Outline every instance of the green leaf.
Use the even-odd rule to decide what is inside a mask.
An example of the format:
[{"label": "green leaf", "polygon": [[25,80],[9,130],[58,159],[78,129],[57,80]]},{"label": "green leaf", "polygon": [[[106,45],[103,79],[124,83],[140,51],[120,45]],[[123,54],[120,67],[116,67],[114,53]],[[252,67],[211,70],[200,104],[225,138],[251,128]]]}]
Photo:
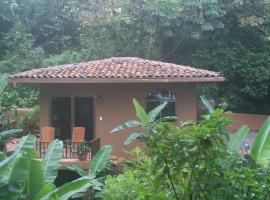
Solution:
[{"label": "green leaf", "polygon": [[43,175],[43,169],[42,162],[39,160],[32,159],[31,161],[30,170],[29,178],[28,189],[29,196],[33,198],[34,197],[41,191],[39,190],[45,186],[45,181]]},{"label": "green leaf", "polygon": [[265,121],[263,125],[260,129],[255,138],[252,145],[251,152],[252,157],[254,158],[257,163],[263,165],[263,166],[267,166],[269,164],[270,158],[270,117],[268,117],[266,121]]},{"label": "green leaf", "polygon": [[[40,200],[43,199],[41,198],[46,199],[46,197],[49,193],[50,194],[55,190],[56,186],[53,184],[48,184],[44,185],[34,197],[33,200]],[[48,197],[47,198],[48,200]]]},{"label": "green leaf", "polygon": [[130,134],[128,138],[124,141],[124,145],[128,145],[132,143],[134,140],[138,139],[141,135],[141,133],[135,132],[131,134]]},{"label": "green leaf", "polygon": [[135,120],[132,120],[128,121],[120,125],[112,130],[111,133],[113,133],[127,128],[136,127],[140,127],[141,125],[141,123]]},{"label": "green leaf", "polygon": [[157,120],[156,123],[163,122],[170,122],[175,120],[178,118],[175,116],[165,116],[167,117],[163,117]]},{"label": "green leaf", "polygon": [[100,149],[90,162],[89,166],[89,170],[88,172],[89,176],[95,176],[95,175],[103,170],[105,170],[104,169],[109,161],[111,150],[112,152],[112,146],[110,145],[105,145],[104,147]]},{"label": "green leaf", "polygon": [[58,174],[58,165],[59,165],[62,154],[63,146],[63,142],[57,139],[55,140],[49,145],[48,150],[43,160],[43,164],[44,172],[43,172],[46,184],[47,183],[53,183]]},{"label": "green leaf", "polygon": [[65,166],[65,168],[69,170],[77,173],[82,177],[87,175],[86,171],[85,171],[78,166],[76,165],[72,165],[74,166]]},{"label": "green leaf", "polygon": [[15,153],[12,155],[8,157],[4,160],[0,162],[0,187],[7,184],[9,180],[13,170],[17,162],[18,163],[20,161],[22,153],[20,151],[19,153]]},{"label": "green leaf", "polygon": [[23,152],[24,157],[25,156],[29,156],[28,155],[29,150],[32,150],[35,144],[36,138],[34,135],[29,135],[31,134],[27,135],[21,138],[19,144],[17,144],[15,151],[15,153],[22,152]]},{"label": "green leaf", "polygon": [[7,79],[8,76],[5,74],[4,74],[0,76],[0,94],[3,92],[7,85],[8,84]]},{"label": "green leaf", "polygon": [[13,170],[9,181],[7,199],[14,200],[18,199],[20,197],[27,186],[27,184],[29,179],[31,160],[31,158],[26,157],[22,157],[16,164]]},{"label": "green leaf", "polygon": [[165,102],[160,105],[151,110],[148,114],[148,118],[150,122],[154,122],[156,118],[160,113],[166,106],[168,103],[169,102]]},{"label": "green leaf", "polygon": [[6,131],[0,132],[0,141],[4,138],[11,137],[17,134],[18,133],[22,132],[22,129],[10,129],[12,130],[8,130]]},{"label": "green leaf", "polygon": [[140,104],[136,99],[133,99],[133,101],[136,111],[136,115],[144,125],[147,125],[149,121],[148,118],[148,116],[143,108]]},{"label": "green leaf", "polygon": [[201,100],[208,110],[209,113],[213,113],[214,111],[214,109],[210,103],[205,97],[206,96],[201,95],[203,96],[200,96],[200,98]]},{"label": "green leaf", "polygon": [[0,151],[0,162],[4,160],[5,158],[6,160],[6,156],[5,153]]},{"label": "green leaf", "polygon": [[250,131],[250,129],[247,125],[243,125],[236,133],[230,135],[230,139],[228,144],[231,151],[238,151],[242,143],[244,142],[248,135]]},{"label": "green leaf", "polygon": [[55,197],[60,200],[67,200],[74,195],[81,192],[85,192],[89,187],[93,185],[91,181],[92,179],[86,176],[71,182],[65,184],[58,188],[46,195],[39,199],[42,200],[47,200],[51,198],[51,197]]}]

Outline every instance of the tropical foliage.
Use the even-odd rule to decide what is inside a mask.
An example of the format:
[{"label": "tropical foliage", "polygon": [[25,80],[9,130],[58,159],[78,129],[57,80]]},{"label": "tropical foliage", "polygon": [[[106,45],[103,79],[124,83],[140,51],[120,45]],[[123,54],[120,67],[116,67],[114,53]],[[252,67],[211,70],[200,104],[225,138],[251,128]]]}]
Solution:
[{"label": "tropical foliage", "polygon": [[[7,130],[10,128],[6,126],[8,122],[8,121],[4,115],[1,109],[1,104],[2,102],[0,101],[0,136],[0,154],[2,154],[1,151],[4,151],[5,144],[8,140],[10,137],[14,136],[19,133],[22,132],[22,129],[15,129]],[[3,93],[7,85],[7,77],[6,75],[2,75],[1,77],[0,75],[0,96]]]},{"label": "tropical foliage", "polygon": [[58,188],[53,184],[58,172],[59,162],[62,155],[63,146],[63,142],[59,140],[55,140],[49,145],[47,153],[45,157],[42,161],[37,159],[38,153],[33,150],[36,140],[35,136],[31,135],[27,135],[22,138],[16,148],[13,154],[0,162],[0,188],[1,190],[0,199],[15,199],[24,200],[29,199],[38,200],[57,199],[66,200],[79,193],[86,192],[89,188],[98,187],[101,185],[100,180],[95,178],[97,173],[103,170],[108,160],[109,155],[111,151],[111,146],[106,146],[99,151],[90,164],[91,173],[85,175],[78,179],[63,185]]},{"label": "tropical foliage", "polygon": [[[184,64],[222,72],[226,78],[226,83],[218,85],[204,86],[200,88],[201,93],[228,104],[230,110],[235,111],[269,113],[269,87],[270,68],[269,43],[269,11],[270,5],[268,0],[206,0],[202,1],[196,0],[150,0],[146,1],[136,0],[96,0],[90,1],[80,0],[51,1],[47,0],[1,0],[0,5],[0,73],[12,73],[28,69],[51,65],[76,62],[114,56],[134,56]],[[9,89],[3,94],[5,98],[3,103],[4,107],[19,106],[32,106],[38,103],[38,92],[18,86],[16,90]]]},{"label": "tropical foliage", "polygon": [[138,121],[130,121],[123,124],[114,129],[113,134],[125,128],[138,126],[140,131],[140,135],[134,138],[129,135],[127,140],[131,139],[138,139],[146,144],[147,148],[142,152],[135,149],[134,160],[128,163],[123,174],[113,177],[111,176],[107,178],[104,193],[104,199],[267,199],[269,192],[269,167],[262,162],[263,158],[269,162],[269,154],[266,153],[268,149],[269,141],[267,140],[269,133],[268,127],[270,123],[268,119],[258,134],[252,146],[251,155],[238,155],[237,151],[249,131],[248,127],[244,126],[227,140],[224,136],[226,135],[225,127],[230,121],[221,109],[213,109],[204,97],[204,101],[208,107],[210,113],[201,117],[201,121],[197,124],[190,122],[177,126],[163,120],[159,121],[155,120],[153,113],[160,112],[163,106],[156,108],[147,114],[136,100],[134,100]]}]

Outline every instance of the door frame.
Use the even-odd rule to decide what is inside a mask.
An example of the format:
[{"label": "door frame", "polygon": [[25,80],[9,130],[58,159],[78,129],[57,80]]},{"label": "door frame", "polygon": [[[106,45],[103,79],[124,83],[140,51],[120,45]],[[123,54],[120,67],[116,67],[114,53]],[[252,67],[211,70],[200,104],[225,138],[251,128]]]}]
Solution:
[{"label": "door frame", "polygon": [[71,130],[70,130],[72,135],[72,128],[74,127],[75,121],[75,97],[86,97],[93,98],[93,132],[93,139],[97,138],[96,137],[96,95],[91,95],[93,96],[87,95],[69,95],[71,96],[65,95],[54,95],[50,97],[50,102],[49,118],[50,126],[52,126],[53,122],[52,103],[52,99],[54,98],[63,97],[67,97],[71,98]]}]

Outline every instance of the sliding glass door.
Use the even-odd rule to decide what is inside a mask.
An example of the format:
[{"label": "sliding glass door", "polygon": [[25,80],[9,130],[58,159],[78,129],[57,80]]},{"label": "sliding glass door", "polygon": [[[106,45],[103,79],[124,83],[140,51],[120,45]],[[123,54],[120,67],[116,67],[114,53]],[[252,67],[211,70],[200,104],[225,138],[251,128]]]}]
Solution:
[{"label": "sliding glass door", "polygon": [[93,97],[53,97],[52,100],[52,126],[55,127],[56,133],[56,138],[63,140],[71,139],[72,131],[72,127],[85,127],[85,140],[89,141],[94,138],[94,104]]},{"label": "sliding glass door", "polygon": [[85,138],[88,142],[89,141],[93,139],[94,115],[93,98],[89,97],[75,97],[74,100],[74,126],[77,127],[85,127]]}]

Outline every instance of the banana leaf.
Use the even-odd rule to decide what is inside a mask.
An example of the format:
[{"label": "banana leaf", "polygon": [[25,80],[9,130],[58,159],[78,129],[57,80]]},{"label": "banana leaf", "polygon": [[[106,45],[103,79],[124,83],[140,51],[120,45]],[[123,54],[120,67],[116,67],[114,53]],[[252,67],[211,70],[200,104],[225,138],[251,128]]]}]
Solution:
[{"label": "banana leaf", "polygon": [[27,191],[29,197],[30,196],[32,198],[36,196],[39,192],[45,185],[45,181],[43,175],[43,169],[42,162],[39,160],[32,159],[31,162],[30,168],[29,179]]},{"label": "banana leaf", "polygon": [[141,133],[135,132],[133,134],[132,132],[124,142],[124,144],[125,146],[130,144],[135,140],[141,137]]},{"label": "banana leaf", "polygon": [[0,162],[0,187],[4,186],[4,185],[8,184],[10,177],[14,168],[17,162],[18,163],[20,161],[22,153],[20,151],[19,153],[15,153],[7,158]]},{"label": "banana leaf", "polygon": [[169,103],[165,102],[160,105],[151,110],[148,114],[148,118],[150,122],[154,122],[157,117],[160,113],[166,106],[166,105]]},{"label": "banana leaf", "polygon": [[27,135],[21,138],[19,144],[17,144],[15,151],[15,153],[22,152],[26,157],[26,155],[29,151],[29,149],[32,150],[35,144],[36,138],[34,135],[28,134],[30,135]]},{"label": "banana leaf", "polygon": [[103,170],[105,170],[104,169],[109,161],[111,150],[112,152],[112,146],[110,145],[105,145],[104,147],[100,149],[90,162],[89,167],[89,172],[88,170],[89,176],[95,176],[95,175]]},{"label": "banana leaf", "polygon": [[123,130],[127,128],[136,127],[140,127],[141,125],[141,123],[135,120],[132,120],[125,122],[115,128],[110,132],[112,133],[117,132],[121,130]]},{"label": "banana leaf", "polygon": [[58,174],[58,168],[62,154],[63,146],[63,142],[59,140],[55,140],[49,145],[48,150],[43,160],[43,166],[44,170],[43,174],[46,183],[53,183]]},{"label": "banana leaf", "polygon": [[30,172],[31,158],[24,157],[23,156],[15,166],[12,172],[9,182],[8,189],[8,193],[4,199],[15,200],[19,199],[20,195],[21,197],[23,193],[28,184],[29,176]]},{"label": "banana leaf", "polygon": [[87,175],[87,172],[82,169],[78,166],[76,165],[72,165],[74,166],[65,166],[64,165],[65,169],[75,172],[82,177]]},{"label": "banana leaf", "polygon": [[143,108],[140,104],[136,99],[133,99],[133,101],[136,111],[136,115],[138,119],[140,119],[141,122],[145,125],[147,125],[149,121],[148,118],[148,116]]},{"label": "banana leaf", "polygon": [[4,139],[5,138],[13,136],[17,134],[18,133],[22,132],[22,129],[13,129],[9,130],[0,132],[0,141]]},{"label": "banana leaf", "polygon": [[270,157],[270,118],[269,116],[262,126],[256,136],[253,142],[251,150],[251,154],[255,161],[265,167],[269,165]]},{"label": "banana leaf", "polygon": [[33,200],[39,200],[46,197],[49,193],[50,194],[55,190],[56,186],[53,184],[49,184],[51,183],[44,185],[34,197]]},{"label": "banana leaf", "polygon": [[214,109],[210,103],[205,97],[206,96],[201,95],[203,96],[200,96],[200,98],[202,102],[206,107],[208,110],[208,111],[210,114],[214,112]]},{"label": "banana leaf", "polygon": [[242,143],[244,142],[248,135],[250,131],[250,129],[247,125],[243,125],[236,133],[230,135],[230,139],[228,145],[229,145],[229,149],[232,151],[238,151]]},{"label": "banana leaf", "polygon": [[6,74],[2,74],[0,77],[0,94],[3,92],[7,85],[8,84],[7,79],[8,76]]},{"label": "banana leaf", "polygon": [[49,193],[41,197],[40,200],[47,200],[51,198],[53,199],[55,197],[56,199],[67,200],[74,195],[81,192],[85,192],[89,187],[93,185],[92,180],[90,177],[86,176],[81,178],[65,184]]}]

